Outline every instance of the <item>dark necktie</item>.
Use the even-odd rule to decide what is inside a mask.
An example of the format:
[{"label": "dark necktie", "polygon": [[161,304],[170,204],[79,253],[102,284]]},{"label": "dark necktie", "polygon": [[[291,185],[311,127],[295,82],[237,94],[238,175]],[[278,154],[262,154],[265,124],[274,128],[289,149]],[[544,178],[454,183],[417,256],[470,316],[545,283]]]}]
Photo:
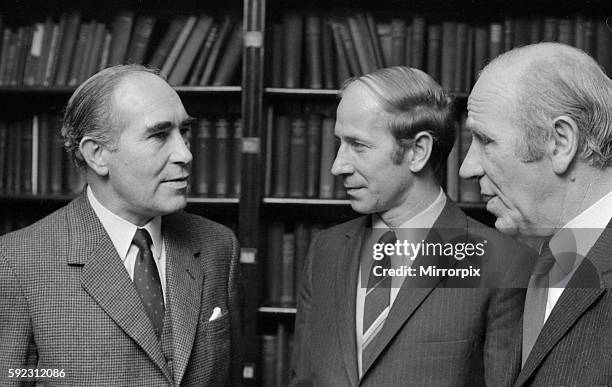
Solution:
[{"label": "dark necktie", "polygon": [[134,236],[132,243],[138,247],[139,249],[134,268],[134,284],[149,318],[158,337],[161,337],[165,310],[164,301],[160,278],[154,258],[150,247],[152,243],[149,233],[144,229],[138,228]]},{"label": "dark necktie", "polygon": [[[385,254],[381,260],[373,260],[371,269],[369,275],[364,305],[363,326],[363,332],[364,334],[378,317],[390,304],[391,276],[376,276],[375,273],[382,274],[384,269],[391,269],[391,257]],[[393,231],[386,231],[378,241],[378,243],[389,244],[394,244],[396,241],[396,237]],[[375,270],[377,266],[381,268]]]},{"label": "dark necktie", "polygon": [[548,294],[549,277],[548,273],[556,261],[547,243],[544,244],[542,252],[538,258],[535,265],[530,278],[525,301],[523,320],[522,359],[522,365],[524,365],[533,347],[544,324]]}]

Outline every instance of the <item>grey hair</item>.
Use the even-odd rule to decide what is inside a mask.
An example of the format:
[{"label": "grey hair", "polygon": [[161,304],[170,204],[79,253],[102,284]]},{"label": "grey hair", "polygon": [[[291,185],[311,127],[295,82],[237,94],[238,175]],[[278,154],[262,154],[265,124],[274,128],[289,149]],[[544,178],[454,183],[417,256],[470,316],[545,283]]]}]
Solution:
[{"label": "grey hair", "polygon": [[455,141],[455,123],[450,100],[439,85],[428,75],[420,70],[404,66],[380,69],[365,75],[346,81],[341,90],[341,97],[348,87],[355,83],[359,83],[367,87],[387,115],[386,126],[394,137],[400,149],[392,155],[393,161],[398,164],[417,133],[424,131],[429,133],[433,139],[433,148],[429,163],[435,172],[446,160]]},{"label": "grey hair", "polygon": [[579,49],[558,43],[541,43],[515,49],[496,58],[488,67],[500,65],[511,66],[516,59],[528,56],[529,60],[519,72],[517,78],[518,87],[515,110],[516,124],[525,129],[525,135],[517,155],[526,161],[540,160],[544,154],[544,143],[552,136],[553,122],[557,117],[565,115],[575,121],[579,132],[578,152],[581,158],[591,166],[602,169],[612,165],[612,82],[593,58]]},{"label": "grey hair", "polygon": [[70,158],[76,166],[84,169],[87,165],[81,154],[79,147],[81,140],[88,135],[100,144],[108,147],[113,151],[116,147],[117,136],[112,132],[121,124],[114,109],[113,94],[119,84],[127,75],[140,72],[150,73],[161,77],[158,70],[135,64],[119,65],[107,68],[97,73],[82,83],[75,91],[69,100],[65,109],[61,131],[64,147]]}]

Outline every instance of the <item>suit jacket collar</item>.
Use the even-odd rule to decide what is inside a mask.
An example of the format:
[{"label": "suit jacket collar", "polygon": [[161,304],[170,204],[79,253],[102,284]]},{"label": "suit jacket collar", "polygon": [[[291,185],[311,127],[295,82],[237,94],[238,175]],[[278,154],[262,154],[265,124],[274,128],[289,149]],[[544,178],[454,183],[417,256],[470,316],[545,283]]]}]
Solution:
[{"label": "suit jacket collar", "polygon": [[188,361],[195,336],[200,308],[200,299],[204,274],[198,261],[199,257],[198,244],[189,237],[190,233],[184,233],[176,219],[176,215],[164,217],[162,224],[165,241],[166,241],[168,307],[172,322],[174,357],[174,376],[170,375],[170,370],[162,353],[160,343],[155,334],[131,280],[111,241],[83,193],[67,206],[67,215],[69,234],[69,251],[66,264],[83,266],[81,281],[83,289],[90,295],[118,326],[140,346],[170,381],[180,382]]},{"label": "suit jacket collar", "polygon": [[[364,216],[341,225],[345,237],[342,248],[337,258],[335,287],[336,305],[339,312],[336,316],[337,320],[338,335],[342,346],[342,354],[351,385],[355,386],[359,384],[355,324],[355,311],[356,293],[360,258],[360,251],[365,235],[365,230],[369,222],[369,216]],[[370,345],[376,345],[371,359],[363,359],[363,380],[378,357],[405,323],[424,301],[440,281],[436,279],[415,283],[408,277],[400,290],[382,329],[378,334],[376,340]],[[448,198],[442,212],[434,224],[431,230],[446,230],[467,229],[467,216]],[[418,257],[413,264],[419,264]]]},{"label": "suit jacket collar", "polygon": [[609,253],[612,249],[612,219],[576,271],[553,309],[542,330],[525,364],[520,373],[516,383],[517,387],[525,384],[553,348],[595,301],[605,292],[605,288],[610,286],[610,273],[612,269],[612,261],[609,257]]}]

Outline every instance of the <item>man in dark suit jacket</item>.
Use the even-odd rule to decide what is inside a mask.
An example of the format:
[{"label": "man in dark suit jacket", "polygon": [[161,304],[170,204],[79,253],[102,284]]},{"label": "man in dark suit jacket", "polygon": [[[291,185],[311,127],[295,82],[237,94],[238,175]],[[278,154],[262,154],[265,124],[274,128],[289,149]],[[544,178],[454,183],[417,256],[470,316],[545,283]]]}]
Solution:
[{"label": "man in dark suit jacket", "polygon": [[509,370],[520,369],[515,386],[536,385],[612,385],[612,279],[610,275],[612,267],[612,172],[612,82],[592,58],[578,49],[557,43],[540,43],[513,50],[493,60],[482,72],[469,98],[467,123],[473,133],[473,142],[461,168],[462,177],[479,177],[482,192],[488,200],[487,209],[497,217],[496,227],[506,233],[545,238],[527,290],[521,334],[516,336],[514,363],[508,366]]},{"label": "man in dark suit jacket", "polygon": [[[528,276],[530,252],[527,248],[467,217],[443,192],[435,178],[435,172],[444,162],[454,142],[454,122],[449,102],[439,86],[423,71],[404,67],[376,70],[351,82],[343,89],[334,131],[341,144],[331,172],[342,176],[353,209],[367,215],[323,231],[313,240],[306,260],[297,313],[293,385],[336,386],[395,386],[418,385],[453,386],[504,385],[512,333],[518,328],[526,284]],[[466,257],[421,251],[408,260],[397,255],[375,259],[372,244],[376,239],[387,245],[405,241],[457,246],[483,243],[483,254]],[[383,269],[408,267],[417,273],[391,278],[375,274],[378,261]],[[435,268],[468,270],[469,276],[463,281],[450,272],[437,275],[423,274],[420,269]],[[482,277],[469,271],[475,268],[481,271]],[[383,234],[381,241],[372,234]]]},{"label": "man in dark suit jacket", "polygon": [[192,158],[184,137],[190,121],[178,95],[157,73],[141,66],[129,65],[108,68],[90,78],[75,91],[67,105],[62,132],[69,155],[85,172],[88,184],[86,191],[66,206],[31,226],[0,238],[0,385],[20,385],[25,381],[83,386],[122,385],[163,386],[240,385],[240,357],[241,328],[238,259],[238,244],[232,232],[222,225],[179,211],[185,206],[188,168]]}]

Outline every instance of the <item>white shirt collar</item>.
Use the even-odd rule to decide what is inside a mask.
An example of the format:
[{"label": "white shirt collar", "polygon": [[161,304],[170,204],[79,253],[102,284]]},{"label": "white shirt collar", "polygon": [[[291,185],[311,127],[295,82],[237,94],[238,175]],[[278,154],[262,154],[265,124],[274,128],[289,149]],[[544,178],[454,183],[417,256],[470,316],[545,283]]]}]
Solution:
[{"label": "white shirt collar", "polygon": [[[92,207],[110,238],[121,259],[125,261],[135,233],[138,227],[130,222],[120,217],[109,210],[97,200],[90,186],[87,186],[87,197]],[[142,227],[148,231],[153,241],[152,251],[155,258],[159,259],[161,256],[162,237],[161,232],[161,217],[157,216]]]},{"label": "white shirt collar", "polygon": [[[609,222],[612,215],[612,192],[610,192],[588,208],[571,220],[561,229],[556,232],[549,242],[550,249],[565,273],[570,272],[572,268],[580,264],[593,246]],[[566,261],[557,259],[563,256],[562,252],[568,252],[575,253],[578,258],[575,262]]]}]

